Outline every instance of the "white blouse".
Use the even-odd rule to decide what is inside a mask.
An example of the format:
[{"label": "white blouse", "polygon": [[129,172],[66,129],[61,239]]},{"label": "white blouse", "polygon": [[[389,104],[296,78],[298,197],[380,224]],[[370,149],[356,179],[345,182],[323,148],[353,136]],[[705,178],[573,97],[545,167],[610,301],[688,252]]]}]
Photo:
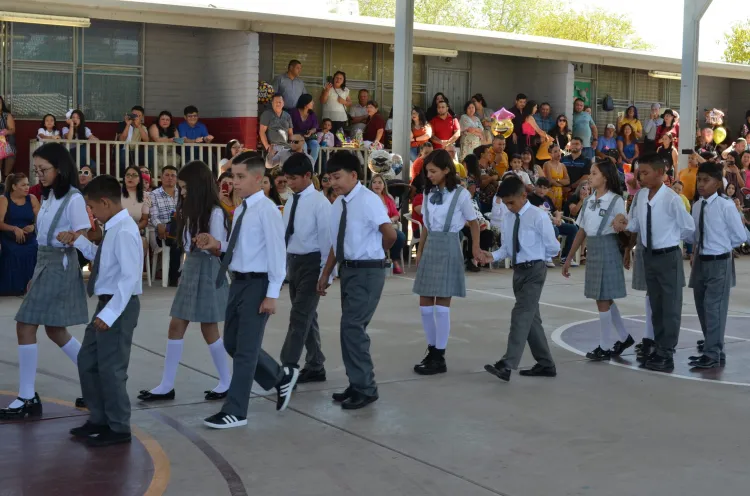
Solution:
[{"label": "white blouse", "polygon": [[[52,246],[58,248],[65,248],[66,246],[59,242],[56,237],[60,232],[67,231],[72,231],[89,230],[91,225],[83,196],[79,193],[74,193],[59,220],[56,228],[53,234]],[[37,218],[37,240],[39,245],[47,246],[47,236],[53,220],[62,203],[64,197],[59,199],[55,198],[52,190],[49,194],[49,198],[42,201]]]},{"label": "white blouse", "polygon": [[[610,191],[609,191],[597,200],[594,194],[590,195],[584,203],[578,215],[576,222],[580,228],[584,229],[587,236],[596,236],[604,216],[612,201],[618,200],[607,220],[601,235],[615,234],[612,225],[615,218],[618,214],[626,215],[625,201]],[[599,201],[597,206],[595,201]],[[594,209],[590,209],[593,205]]]},{"label": "white blouse", "polygon": [[43,128],[39,128],[37,133],[38,141],[43,141],[39,137],[40,135],[49,138],[53,138],[60,135],[60,133],[56,128],[51,131],[48,130]]},{"label": "white blouse", "polygon": [[466,223],[478,219],[477,214],[473,206],[470,194],[465,188],[457,189],[451,191],[443,191],[442,205],[432,204],[430,200],[436,192],[434,188],[424,200],[422,209],[423,218],[427,224],[428,215],[427,212],[429,209],[429,223],[426,227],[431,231],[443,231],[447,217],[448,212],[454,196],[458,191],[460,195],[449,228],[449,232],[458,232],[464,227]]},{"label": "white blouse", "polygon": [[[209,222],[209,234],[224,245],[226,245],[229,237],[229,233],[224,224],[224,211],[219,207],[215,207],[212,212]],[[183,242],[185,252],[190,252],[192,240],[192,236],[186,230]],[[212,252],[205,250],[201,250],[205,253],[209,254]]]},{"label": "white blouse", "polygon": [[345,105],[344,105],[337,101],[339,97],[345,100],[348,98],[350,92],[349,88],[339,89],[331,87],[328,91],[328,98],[322,109],[322,118],[328,118],[335,122],[339,122],[346,121],[348,118]]}]

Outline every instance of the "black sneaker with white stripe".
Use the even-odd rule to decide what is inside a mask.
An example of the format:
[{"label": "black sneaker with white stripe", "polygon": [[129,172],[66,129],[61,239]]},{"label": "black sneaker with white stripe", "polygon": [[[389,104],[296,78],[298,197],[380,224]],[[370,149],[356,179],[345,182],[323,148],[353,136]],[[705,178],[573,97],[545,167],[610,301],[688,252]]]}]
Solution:
[{"label": "black sneaker with white stripe", "polygon": [[227,429],[236,427],[247,426],[247,421],[246,417],[242,417],[229,414],[222,412],[220,412],[210,417],[204,419],[204,425],[211,428],[218,429]]},{"label": "black sneaker with white stripe", "polygon": [[277,411],[282,411],[286,409],[289,403],[293,391],[299,376],[299,371],[297,368],[283,367],[284,374],[285,374],[280,383],[276,386],[277,392],[277,403],[276,407]]}]

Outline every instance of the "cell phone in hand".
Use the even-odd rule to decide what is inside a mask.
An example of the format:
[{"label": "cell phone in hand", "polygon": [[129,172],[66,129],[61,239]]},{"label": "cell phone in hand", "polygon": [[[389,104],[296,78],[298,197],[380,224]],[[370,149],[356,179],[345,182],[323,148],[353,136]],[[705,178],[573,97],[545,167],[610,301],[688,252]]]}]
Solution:
[{"label": "cell phone in hand", "polygon": [[230,184],[226,182],[223,182],[221,186],[221,191],[228,194],[230,190]]},{"label": "cell phone in hand", "polygon": [[130,119],[135,119],[139,116],[138,115],[133,113],[129,113],[128,115],[127,113],[127,117]]}]

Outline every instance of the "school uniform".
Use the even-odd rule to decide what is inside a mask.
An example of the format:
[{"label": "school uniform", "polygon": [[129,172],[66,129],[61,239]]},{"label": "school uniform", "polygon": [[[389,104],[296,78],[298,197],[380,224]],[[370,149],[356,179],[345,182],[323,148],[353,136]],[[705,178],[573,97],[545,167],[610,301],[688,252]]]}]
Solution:
[{"label": "school uniform", "polygon": [[[95,312],[86,330],[78,361],[78,367],[82,389],[90,414],[89,423],[98,426],[108,426],[113,433],[129,436],[131,408],[126,388],[127,376],[133,332],[137,324],[140,308],[138,295],[142,294],[142,272],[143,250],[141,236],[137,225],[130,216],[127,210],[123,209],[104,224],[103,239],[99,246],[94,245],[84,236],[79,236],[73,245],[88,259],[94,261],[87,287],[88,294],[98,296],[98,302]],[[97,318],[107,324],[108,330],[98,331],[92,322]]]},{"label": "school uniform", "polygon": [[695,249],[689,285],[693,290],[696,308],[705,340],[703,354],[713,362],[719,362],[724,356],[724,334],[729,302],[730,290],[736,283],[732,249],[747,241],[748,237],[742,219],[732,200],[715,193],[708,198],[702,198],[695,202],[692,214],[695,227],[693,242]]},{"label": "school uniform", "polygon": [[317,318],[317,308],[319,301],[317,285],[322,269],[326,264],[332,243],[329,227],[331,212],[331,203],[312,184],[303,191],[292,196],[286,205],[283,214],[287,255],[287,276],[292,307],[286,339],[281,351],[281,363],[287,366],[298,368],[303,349],[307,349],[304,369],[299,382],[307,382],[308,375],[314,373],[318,380],[324,380],[324,365],[325,357],[321,348],[320,333]]},{"label": "school uniform", "polygon": [[517,369],[527,342],[537,364],[526,375],[555,375],[555,366],[542,325],[539,307],[539,303],[547,272],[545,261],[556,255],[560,249],[560,244],[555,235],[551,220],[546,212],[527,201],[518,214],[507,210],[501,223],[502,229],[501,237],[503,242],[500,248],[492,253],[495,262],[511,257],[513,265],[513,289],[516,300],[511,316],[511,326],[506,353],[498,363],[484,368],[505,380],[510,378],[510,369]]},{"label": "school uniform", "polygon": [[340,328],[342,356],[350,386],[346,392],[334,398],[343,401],[345,408],[348,401],[365,399],[369,403],[379,396],[374,377],[373,364],[370,352],[370,339],[366,331],[378,305],[385,281],[385,271],[388,267],[382,243],[381,225],[391,224],[381,200],[376,194],[358,183],[347,195],[338,197],[332,204],[330,226],[331,239],[339,269],[342,313]]},{"label": "school uniform", "polygon": [[682,289],[685,285],[684,271],[681,251],[679,246],[680,240],[691,240],[695,227],[692,217],[685,209],[680,196],[663,184],[652,198],[648,199],[649,189],[640,189],[634,201],[635,207],[631,207],[627,230],[638,234],[645,249],[643,253],[644,268],[647,289],[652,310],[652,318],[656,348],[654,356],[646,362],[646,367],[655,370],[670,370],[674,367],[671,361],[679,336],[682,306]]},{"label": "school uniform", "polygon": [[286,273],[284,234],[281,214],[274,203],[260,191],[245,199],[235,211],[231,235],[228,243],[221,243],[221,251],[225,253],[216,281],[216,288],[221,286],[228,270],[232,272],[233,280],[230,289],[224,322],[224,344],[227,352],[233,359],[233,375],[221,412],[204,420],[204,424],[213,428],[224,428],[245,425],[251,388],[254,380],[266,390],[276,387],[279,392],[277,410],[285,409],[297,376],[296,369],[282,391],[281,386],[286,376],[285,371],[272,357],[261,348],[265,327],[269,317],[268,313],[258,313],[264,298],[278,299]]}]

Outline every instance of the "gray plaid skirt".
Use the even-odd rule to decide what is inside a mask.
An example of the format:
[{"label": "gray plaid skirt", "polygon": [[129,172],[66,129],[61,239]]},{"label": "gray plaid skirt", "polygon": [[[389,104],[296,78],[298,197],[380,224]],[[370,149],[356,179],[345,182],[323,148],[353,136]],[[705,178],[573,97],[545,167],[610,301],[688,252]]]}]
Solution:
[{"label": "gray plaid skirt", "polygon": [[599,300],[608,300],[626,297],[626,291],[624,274],[623,259],[620,253],[616,234],[611,235],[593,236],[587,237],[587,253],[584,294],[588,298]]},{"label": "gray plaid skirt", "polygon": [[640,291],[647,291],[645,272],[644,259],[643,260],[645,248],[642,244],[640,239],[640,235],[638,235],[631,265],[632,267],[632,283],[631,285],[632,289]]},{"label": "gray plaid skirt", "polygon": [[180,280],[170,312],[170,316],[191,322],[204,323],[212,323],[221,322],[225,319],[228,297],[228,282],[224,280],[218,290],[215,285],[220,266],[220,260],[216,257],[200,251],[193,251],[188,254],[182,269]]},{"label": "gray plaid skirt", "polygon": [[466,297],[465,278],[465,266],[458,232],[447,232],[435,231],[429,233],[421,258],[413,288],[413,293],[427,297]]},{"label": "gray plaid skirt", "polygon": [[[85,324],[89,322],[86,292],[75,248],[56,248],[38,245],[37,261],[31,281],[31,287],[24,299],[15,317],[16,322],[28,324],[63,327]],[[67,269],[63,265],[63,259],[67,255]]]}]

